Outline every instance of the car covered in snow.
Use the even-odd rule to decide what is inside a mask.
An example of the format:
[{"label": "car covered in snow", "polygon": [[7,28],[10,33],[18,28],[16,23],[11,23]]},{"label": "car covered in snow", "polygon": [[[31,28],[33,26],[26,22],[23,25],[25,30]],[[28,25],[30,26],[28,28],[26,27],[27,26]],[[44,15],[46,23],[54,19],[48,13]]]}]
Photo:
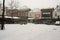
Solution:
[{"label": "car covered in snow", "polygon": [[55,24],[56,25],[60,25],[60,21],[56,21]]}]

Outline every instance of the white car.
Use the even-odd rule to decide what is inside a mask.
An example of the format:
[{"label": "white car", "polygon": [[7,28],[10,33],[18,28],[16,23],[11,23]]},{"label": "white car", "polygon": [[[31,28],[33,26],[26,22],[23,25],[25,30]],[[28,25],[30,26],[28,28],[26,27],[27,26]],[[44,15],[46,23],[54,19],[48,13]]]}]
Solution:
[{"label": "white car", "polygon": [[60,25],[60,21],[56,21],[55,24],[56,25]]}]

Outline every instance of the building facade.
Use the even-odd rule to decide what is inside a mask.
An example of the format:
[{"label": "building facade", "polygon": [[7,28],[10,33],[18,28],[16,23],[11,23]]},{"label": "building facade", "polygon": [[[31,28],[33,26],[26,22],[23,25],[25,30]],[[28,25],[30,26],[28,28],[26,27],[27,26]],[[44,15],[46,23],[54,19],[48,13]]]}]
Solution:
[{"label": "building facade", "polygon": [[44,9],[41,9],[42,19],[51,19],[53,15],[54,8],[48,8]]},{"label": "building facade", "polygon": [[53,17],[54,19],[58,19],[58,16],[60,20],[60,6],[58,4],[53,13]]},{"label": "building facade", "polygon": [[15,9],[11,10],[13,9],[8,9],[7,11],[6,9],[6,14],[7,16],[11,16],[12,18],[15,17],[19,17],[19,19],[16,19],[14,20],[16,24],[17,21],[18,23],[27,22],[28,18],[28,14],[30,10],[31,9],[21,9],[17,10],[19,9]]},{"label": "building facade", "polygon": [[39,19],[41,18],[41,10],[39,9],[34,9],[30,11],[28,15],[28,21],[32,23],[34,21],[32,20]]}]

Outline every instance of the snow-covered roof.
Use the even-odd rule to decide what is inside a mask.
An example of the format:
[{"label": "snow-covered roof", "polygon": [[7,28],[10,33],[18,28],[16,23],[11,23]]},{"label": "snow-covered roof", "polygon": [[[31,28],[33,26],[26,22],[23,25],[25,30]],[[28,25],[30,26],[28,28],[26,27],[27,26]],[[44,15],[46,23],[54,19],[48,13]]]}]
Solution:
[{"label": "snow-covered roof", "polygon": [[35,19],[33,18],[27,18],[30,19]]},{"label": "snow-covered roof", "polygon": [[29,12],[41,12],[40,9],[36,8],[34,9],[33,9]]},{"label": "snow-covered roof", "polygon": [[5,16],[5,18],[10,18],[19,19],[19,17],[17,17]]}]

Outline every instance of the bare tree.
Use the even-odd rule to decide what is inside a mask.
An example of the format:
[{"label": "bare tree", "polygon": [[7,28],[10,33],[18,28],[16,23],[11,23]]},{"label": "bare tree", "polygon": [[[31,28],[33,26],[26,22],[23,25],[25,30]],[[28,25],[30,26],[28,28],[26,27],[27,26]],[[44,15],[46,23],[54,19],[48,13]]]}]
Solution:
[{"label": "bare tree", "polygon": [[13,9],[16,9],[20,6],[18,4],[20,3],[14,0],[10,0],[8,4],[11,10],[12,10],[11,13],[12,18],[13,20]]},{"label": "bare tree", "polygon": [[16,9],[20,6],[18,4],[20,3],[14,0],[10,0],[10,2],[8,4],[11,9]]},{"label": "bare tree", "polygon": [[5,7],[5,0],[3,0],[3,8],[2,17],[2,21],[1,25],[2,23],[1,30],[5,29],[4,28],[4,19]]}]

